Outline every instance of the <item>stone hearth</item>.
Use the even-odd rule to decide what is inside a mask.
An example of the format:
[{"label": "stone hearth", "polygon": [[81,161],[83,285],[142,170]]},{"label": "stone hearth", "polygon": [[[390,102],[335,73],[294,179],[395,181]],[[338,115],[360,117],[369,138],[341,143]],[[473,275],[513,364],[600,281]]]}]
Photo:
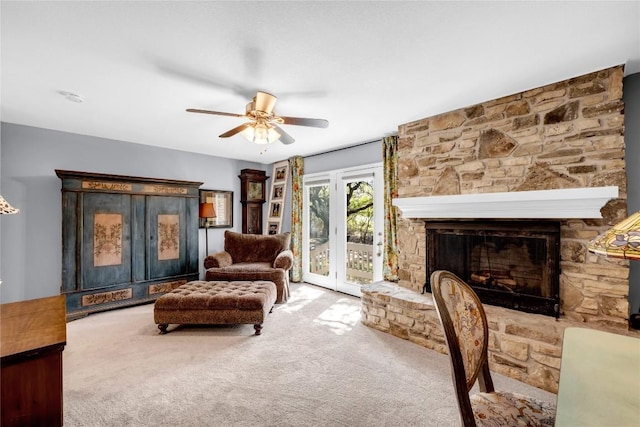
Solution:
[{"label": "stone hearth", "polygon": [[[557,392],[563,331],[570,326],[610,330],[619,333],[639,336],[637,331],[629,330],[628,279],[628,261],[605,258],[589,253],[586,248],[588,241],[627,216],[624,129],[624,108],[622,100],[623,66],[618,66],[399,126],[399,175],[398,200],[452,196],[489,197],[495,193],[535,192],[546,190],[617,187],[618,193],[600,209],[601,218],[588,216],[567,216],[560,218],[560,319],[485,305],[490,324],[490,365],[492,370],[552,392]],[[423,285],[428,279],[425,268],[425,221],[439,218],[405,215],[402,209],[398,221],[399,263],[399,283],[376,283],[363,289],[362,320],[365,324],[445,353],[446,347],[430,294],[420,295]]]}]

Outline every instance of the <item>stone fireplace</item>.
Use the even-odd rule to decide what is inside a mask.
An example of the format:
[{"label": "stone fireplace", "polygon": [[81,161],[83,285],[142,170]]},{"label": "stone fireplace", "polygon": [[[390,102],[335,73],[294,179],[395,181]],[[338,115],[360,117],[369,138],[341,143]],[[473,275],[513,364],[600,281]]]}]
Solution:
[{"label": "stone fireplace", "polygon": [[[420,295],[429,278],[426,228],[433,222],[506,219],[557,221],[559,232],[557,272],[553,272],[559,291],[558,317],[520,312],[486,303],[490,326],[490,365],[492,370],[550,391],[557,392],[563,330],[570,326],[612,330],[624,334],[638,334],[629,330],[628,261],[595,256],[587,251],[586,246],[591,239],[626,217],[626,186],[623,101],[622,96],[623,65],[610,68],[399,126],[398,135],[398,207],[399,283],[377,283],[363,290],[362,323],[445,353],[445,342],[429,293]],[[586,211],[581,211],[585,192],[589,193]]]},{"label": "stone fireplace", "polygon": [[[559,295],[559,253],[560,227],[558,221],[468,221],[427,221],[425,225],[426,235],[426,266],[427,278],[436,270],[447,270],[460,277],[471,286],[484,304],[489,304],[526,312],[558,317],[560,304]],[[431,285],[428,280],[424,286],[424,292],[431,292]]]}]

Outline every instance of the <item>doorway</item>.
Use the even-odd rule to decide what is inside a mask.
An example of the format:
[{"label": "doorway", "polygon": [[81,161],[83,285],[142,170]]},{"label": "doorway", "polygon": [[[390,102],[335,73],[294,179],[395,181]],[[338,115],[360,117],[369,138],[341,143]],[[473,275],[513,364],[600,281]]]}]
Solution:
[{"label": "doorway", "polygon": [[383,222],[383,185],[381,165],[371,165],[364,167],[340,170],[310,175],[304,177],[303,260],[303,281],[359,297],[361,286],[382,280]]}]

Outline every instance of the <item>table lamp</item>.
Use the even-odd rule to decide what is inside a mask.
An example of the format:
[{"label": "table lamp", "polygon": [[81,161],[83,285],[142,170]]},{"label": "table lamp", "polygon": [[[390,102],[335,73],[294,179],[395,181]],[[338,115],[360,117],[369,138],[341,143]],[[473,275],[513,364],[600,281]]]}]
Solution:
[{"label": "table lamp", "polygon": [[594,253],[611,257],[635,260],[640,260],[640,210],[591,241],[588,245],[588,250]]},{"label": "table lamp", "polygon": [[[627,259],[632,260],[640,260],[640,210],[591,241],[588,245],[588,250],[596,254],[610,257]],[[640,313],[631,314],[631,324],[633,328],[640,329]]]},{"label": "table lamp", "polygon": [[208,254],[208,231],[209,225],[208,218],[216,218],[215,208],[213,203],[208,203],[206,202],[199,205],[199,217],[205,219],[205,238],[206,246],[205,255]]}]

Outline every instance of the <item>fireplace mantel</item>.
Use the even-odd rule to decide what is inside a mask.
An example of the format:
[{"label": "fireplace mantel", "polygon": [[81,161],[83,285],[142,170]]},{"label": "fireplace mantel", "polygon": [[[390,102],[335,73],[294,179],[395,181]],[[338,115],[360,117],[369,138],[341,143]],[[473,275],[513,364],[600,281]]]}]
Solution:
[{"label": "fireplace mantel", "polygon": [[618,197],[618,187],[614,186],[600,187],[544,190],[473,194],[400,198],[393,199],[393,205],[397,206],[402,212],[402,218],[413,219],[422,218],[445,219],[479,218],[522,219],[534,218],[539,219],[602,218],[600,210],[609,200]]}]

